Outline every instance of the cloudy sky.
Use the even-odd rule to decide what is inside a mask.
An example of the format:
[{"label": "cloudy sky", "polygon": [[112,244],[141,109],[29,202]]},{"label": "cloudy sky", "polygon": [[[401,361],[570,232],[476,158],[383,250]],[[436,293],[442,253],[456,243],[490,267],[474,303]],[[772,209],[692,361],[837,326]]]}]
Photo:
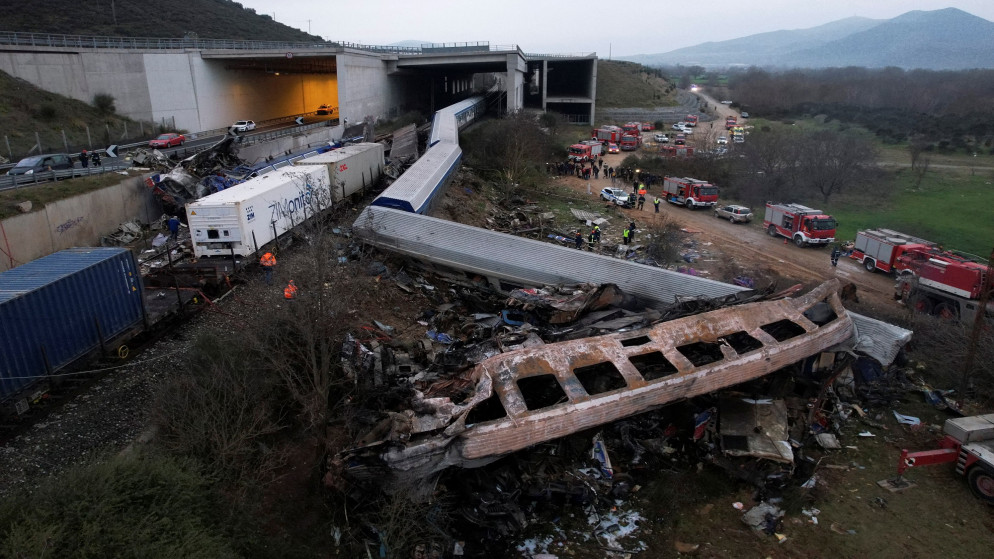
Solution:
[{"label": "cloudy sky", "polygon": [[467,42],[486,41],[493,45],[519,45],[526,52],[580,53],[595,52],[601,57],[663,52],[710,41],[721,41],[768,31],[809,28],[852,16],[885,20],[913,10],[934,10],[953,7],[994,22],[994,0],[712,0],[705,2],[666,0],[469,0],[237,0],[244,6],[272,16],[281,23],[333,40],[382,45],[408,40],[432,42]]}]

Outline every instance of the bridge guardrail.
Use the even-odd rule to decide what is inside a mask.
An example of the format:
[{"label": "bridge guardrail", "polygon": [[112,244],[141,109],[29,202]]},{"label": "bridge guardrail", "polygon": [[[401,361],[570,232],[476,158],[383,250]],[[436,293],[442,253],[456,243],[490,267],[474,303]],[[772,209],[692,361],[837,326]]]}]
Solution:
[{"label": "bridge guardrail", "polygon": [[54,181],[101,174],[109,172],[114,172],[130,168],[130,164],[126,165],[103,165],[96,167],[78,168],[62,170],[46,171],[22,175],[4,175],[0,176],[0,190],[6,190],[26,185],[31,185]]}]

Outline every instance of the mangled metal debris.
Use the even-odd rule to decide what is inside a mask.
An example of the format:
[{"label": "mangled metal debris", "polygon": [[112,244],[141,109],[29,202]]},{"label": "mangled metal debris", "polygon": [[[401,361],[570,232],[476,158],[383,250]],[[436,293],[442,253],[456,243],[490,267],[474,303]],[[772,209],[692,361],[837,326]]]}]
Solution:
[{"label": "mangled metal debris", "polygon": [[744,304],[666,322],[641,330],[549,344],[490,356],[462,377],[473,389],[445,394],[438,390],[415,391],[410,409],[389,413],[363,440],[360,447],[341,452],[331,461],[328,480],[333,484],[352,475],[373,475],[389,491],[430,479],[449,466],[478,467],[525,448],[640,413],[668,403],[708,393],[757,378],[852,339],[852,323],[837,294],[838,282],[834,279],[797,298]]},{"label": "mangled metal debris", "polygon": [[[211,177],[241,163],[235,147],[235,137],[227,136],[216,144],[181,161],[158,180],[150,184],[154,195],[160,198],[167,213],[178,213],[184,208],[186,203],[200,198],[217,190],[218,181]],[[161,157],[156,157],[144,157],[145,164],[152,162],[162,165]],[[224,183],[227,187],[231,184]]]}]

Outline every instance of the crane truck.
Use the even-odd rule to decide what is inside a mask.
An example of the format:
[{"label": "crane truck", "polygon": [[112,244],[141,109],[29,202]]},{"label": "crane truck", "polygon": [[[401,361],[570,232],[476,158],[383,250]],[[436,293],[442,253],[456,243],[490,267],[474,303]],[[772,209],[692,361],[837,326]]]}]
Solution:
[{"label": "crane truck", "polygon": [[792,240],[796,246],[803,247],[809,245],[822,246],[835,242],[836,223],[835,219],[819,210],[792,203],[777,203],[767,202],[764,220],[764,226],[771,237],[781,236]]},{"label": "crane truck", "polygon": [[938,250],[936,243],[888,229],[858,230],[850,257],[862,264],[868,272],[880,271],[887,273],[912,273],[920,261],[928,259],[928,253]]},{"label": "crane truck", "polygon": [[879,482],[881,486],[895,489],[908,488],[909,484],[903,477],[904,473],[911,468],[946,463],[956,463],[955,472],[966,477],[975,496],[989,504],[994,504],[994,414],[983,415],[946,419],[943,429],[944,436],[939,443],[939,449],[913,452],[902,450],[899,461],[897,478]]}]

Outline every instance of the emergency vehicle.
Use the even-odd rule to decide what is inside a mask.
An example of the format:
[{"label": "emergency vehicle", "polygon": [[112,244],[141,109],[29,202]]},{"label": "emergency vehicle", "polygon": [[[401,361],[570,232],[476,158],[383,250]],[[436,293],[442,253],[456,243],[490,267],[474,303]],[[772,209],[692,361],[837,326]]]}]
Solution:
[{"label": "emergency vehicle", "polygon": [[787,203],[775,203],[767,202],[764,220],[764,226],[771,237],[781,236],[792,240],[796,246],[801,247],[808,245],[824,246],[835,241],[836,223],[834,218],[821,212],[821,210],[813,209],[799,204]]},{"label": "emergency vehicle", "polygon": [[665,199],[671,203],[684,206],[690,209],[712,207],[716,205],[718,200],[719,188],[705,181],[691,178],[664,177],[662,188]]}]

